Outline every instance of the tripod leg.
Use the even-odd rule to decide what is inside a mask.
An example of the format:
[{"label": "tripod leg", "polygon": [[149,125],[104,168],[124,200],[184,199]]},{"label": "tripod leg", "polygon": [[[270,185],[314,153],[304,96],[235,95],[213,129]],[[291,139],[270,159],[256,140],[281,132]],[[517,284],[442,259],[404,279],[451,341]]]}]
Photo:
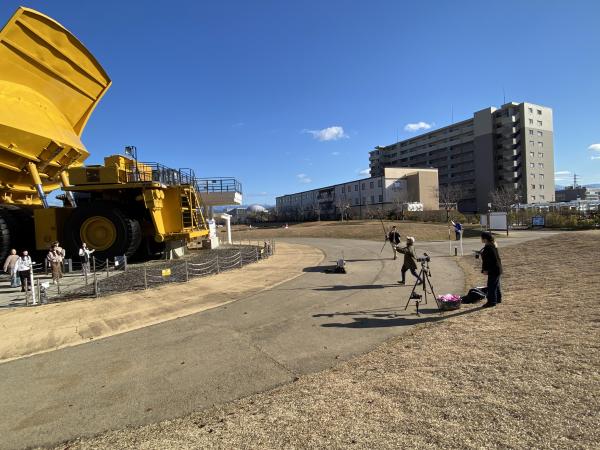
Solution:
[{"label": "tripod leg", "polygon": [[[423,270],[421,270],[414,284],[410,295],[405,306],[406,311],[410,303],[410,299],[411,301],[414,293],[415,293],[417,286],[421,284],[420,281],[422,282],[424,287],[424,281],[422,277],[423,276]],[[417,311],[418,309],[418,303],[417,305]]]},{"label": "tripod leg", "polygon": [[436,295],[434,291],[434,289],[429,277],[427,277],[428,284],[431,290],[432,295],[433,295],[436,302],[436,304],[439,310],[441,311],[441,308],[438,300]]}]

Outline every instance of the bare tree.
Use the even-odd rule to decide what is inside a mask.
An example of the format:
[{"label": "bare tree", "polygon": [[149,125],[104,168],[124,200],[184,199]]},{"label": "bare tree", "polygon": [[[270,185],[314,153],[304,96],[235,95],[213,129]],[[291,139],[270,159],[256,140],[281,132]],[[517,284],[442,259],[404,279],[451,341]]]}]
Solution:
[{"label": "bare tree", "polygon": [[405,216],[405,211],[406,205],[408,201],[408,193],[406,189],[399,189],[394,191],[394,196],[393,200],[394,208],[394,213],[398,219],[404,220]]},{"label": "bare tree", "polygon": [[440,208],[446,210],[446,221],[449,221],[450,211],[457,209],[457,205],[460,200],[464,197],[465,191],[463,187],[457,184],[448,184],[434,189],[435,193],[438,196]]},{"label": "bare tree", "polygon": [[340,214],[341,220],[342,221],[344,221],[345,217],[347,220],[347,211],[350,209],[351,205],[349,201],[345,199],[339,198],[338,198],[335,203],[337,209]]},{"label": "bare tree", "polygon": [[[507,221],[508,219],[508,215],[511,211],[514,205],[519,202],[520,196],[520,192],[513,187],[505,187],[503,186],[498,188],[490,194],[490,198],[493,210],[507,213]],[[507,235],[509,234],[508,225],[507,223]]]}]

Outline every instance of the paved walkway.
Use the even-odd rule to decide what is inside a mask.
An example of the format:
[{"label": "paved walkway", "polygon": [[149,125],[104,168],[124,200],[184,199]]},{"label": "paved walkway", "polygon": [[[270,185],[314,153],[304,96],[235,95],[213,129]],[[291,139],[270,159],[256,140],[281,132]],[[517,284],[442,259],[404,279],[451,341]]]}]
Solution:
[{"label": "paved walkway", "polygon": [[[410,288],[397,285],[399,262],[380,258],[381,244],[376,242],[341,240],[300,239],[294,242],[315,245],[325,252],[326,258],[322,265],[304,267],[304,276],[215,309],[81,345],[0,364],[2,409],[0,415],[0,448],[16,448],[55,443],[80,436],[96,434],[105,430],[154,422],[269,389],[291,381],[297,376],[333,366],[339,361],[370,350],[386,339],[404,332],[412,325],[429,321],[440,316],[429,307],[420,318],[403,308]],[[462,293],[464,286],[463,275],[451,257],[440,257],[448,253],[447,242],[434,243],[417,243],[417,251],[427,250],[432,256],[433,283],[438,294],[449,292]],[[350,272],[345,275],[325,273],[322,266],[331,264],[343,253]],[[545,234],[529,233],[504,241],[516,244]],[[465,244],[465,251],[480,247],[480,243],[475,240]]]}]

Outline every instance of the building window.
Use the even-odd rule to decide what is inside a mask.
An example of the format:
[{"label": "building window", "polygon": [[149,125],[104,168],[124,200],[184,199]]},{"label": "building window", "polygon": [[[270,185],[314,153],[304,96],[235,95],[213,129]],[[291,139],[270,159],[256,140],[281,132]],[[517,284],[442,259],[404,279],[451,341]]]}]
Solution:
[{"label": "building window", "polygon": [[529,151],[530,157],[534,157],[535,153],[536,152],[530,151],[530,153]]},{"label": "building window", "polygon": [[529,130],[529,134],[532,135],[534,134],[534,130],[530,129]]},{"label": "building window", "polygon": [[531,173],[530,176],[531,178],[535,179],[536,178],[536,174],[535,173]]},{"label": "building window", "polygon": [[359,198],[355,198],[355,205],[359,205]]},{"label": "building window", "polygon": [[370,184],[370,188],[373,189],[374,187],[374,182],[371,181]]},{"label": "building window", "polygon": [[365,190],[366,189],[366,185],[363,181],[362,186],[362,190]]},{"label": "building window", "polygon": [[[539,136],[543,136],[543,131],[537,131],[537,135]],[[532,131],[534,130],[529,130]]]},{"label": "building window", "polygon": [[528,108],[529,113],[533,113],[533,108]]},{"label": "building window", "polygon": [[378,187],[382,187],[382,181],[380,178],[378,181]]},{"label": "building window", "polygon": [[354,190],[357,191],[358,191],[358,184],[355,184],[354,186]]},{"label": "building window", "polygon": [[544,163],[538,163],[538,166],[539,168],[543,168],[544,167]]},{"label": "building window", "polygon": [[535,189],[536,184],[535,186],[535,184],[531,184],[531,189]]},{"label": "building window", "polygon": [[534,195],[532,195],[531,198],[532,201],[535,201],[536,200],[536,196]]},{"label": "building window", "polygon": [[538,140],[538,145],[539,147],[543,147],[543,142],[539,141]]},{"label": "building window", "polygon": [[543,114],[542,113],[542,110],[539,110],[538,108],[537,113],[539,115]]},{"label": "building window", "polygon": [[533,125],[533,119],[529,119],[529,124],[532,125]]},{"label": "building window", "polygon": [[545,200],[545,195],[540,195],[540,200]]},{"label": "building window", "polygon": [[344,193],[345,193],[345,186],[342,186],[341,192]]},{"label": "building window", "polygon": [[532,140],[530,140],[529,143],[530,146],[534,146],[535,144],[536,143]]},{"label": "building window", "polygon": [[380,194],[379,197],[379,203],[383,203],[383,195]]},{"label": "building window", "polygon": [[544,153],[542,152],[538,152],[538,157],[542,158],[544,157]]},{"label": "building window", "polygon": [[542,181],[544,178],[544,174],[539,174],[539,177]]},{"label": "building window", "polygon": [[538,120],[537,122],[538,126],[542,126],[543,124],[543,122]]},{"label": "building window", "polygon": [[362,204],[366,204],[366,197],[363,197],[362,200]]},{"label": "building window", "polygon": [[534,168],[535,167],[535,163],[532,162],[529,164],[530,168]]},{"label": "building window", "polygon": [[539,189],[544,190],[545,189],[545,185],[539,185]]}]

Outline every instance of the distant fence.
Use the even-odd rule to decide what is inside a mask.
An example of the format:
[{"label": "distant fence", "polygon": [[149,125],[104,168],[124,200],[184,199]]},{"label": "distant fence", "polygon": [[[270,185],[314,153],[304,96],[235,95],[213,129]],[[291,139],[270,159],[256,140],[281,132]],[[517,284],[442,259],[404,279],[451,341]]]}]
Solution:
[{"label": "distant fence", "polygon": [[213,250],[191,250],[183,259],[150,261],[138,264],[129,264],[126,257],[104,259],[90,258],[89,271],[83,271],[83,264],[78,261],[64,260],[64,277],[56,283],[52,281],[50,268],[44,263],[33,264],[33,290],[21,293],[17,291],[15,300],[25,300],[25,306],[35,304],[64,301],[87,297],[98,297],[123,292],[143,290],[166,284],[187,282],[194,278],[209,276],[236,269],[268,258],[275,254],[276,246],[275,240],[261,242],[247,243],[229,246],[223,246]]}]

